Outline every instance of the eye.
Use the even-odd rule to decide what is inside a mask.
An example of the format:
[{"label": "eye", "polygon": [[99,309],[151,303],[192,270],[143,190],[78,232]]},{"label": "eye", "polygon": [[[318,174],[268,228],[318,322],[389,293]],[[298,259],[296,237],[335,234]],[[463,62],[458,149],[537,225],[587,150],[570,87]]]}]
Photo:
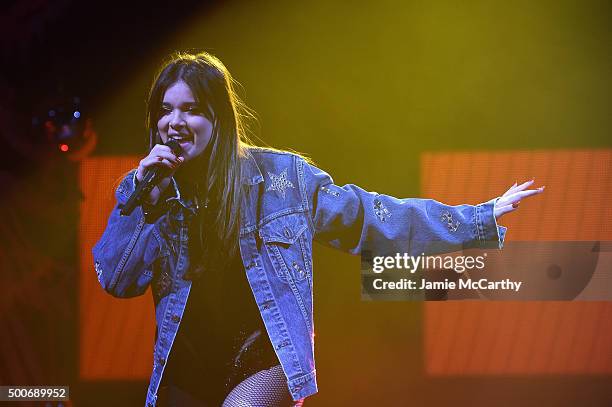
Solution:
[{"label": "eye", "polygon": [[201,107],[196,106],[192,106],[188,108],[187,107],[187,112],[194,114],[201,114],[202,112],[200,108]]},{"label": "eye", "polygon": [[160,109],[160,114],[162,115],[166,115],[172,112],[172,109],[170,107],[166,106],[162,106]]}]

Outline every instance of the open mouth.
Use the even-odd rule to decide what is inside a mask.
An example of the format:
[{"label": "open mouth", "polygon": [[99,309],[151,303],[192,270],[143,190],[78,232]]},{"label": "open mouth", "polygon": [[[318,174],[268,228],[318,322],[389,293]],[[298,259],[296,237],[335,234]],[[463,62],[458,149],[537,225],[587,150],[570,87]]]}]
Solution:
[{"label": "open mouth", "polygon": [[171,137],[169,137],[173,140],[177,141],[179,144],[184,145],[191,143],[193,143],[193,137],[189,136],[173,137],[175,136]]}]

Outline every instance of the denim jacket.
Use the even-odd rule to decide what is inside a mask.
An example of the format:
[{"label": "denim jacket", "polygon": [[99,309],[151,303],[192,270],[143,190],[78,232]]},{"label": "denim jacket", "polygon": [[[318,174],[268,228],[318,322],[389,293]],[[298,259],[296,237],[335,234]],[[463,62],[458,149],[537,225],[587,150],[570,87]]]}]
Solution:
[{"label": "denim jacket", "polygon": [[[286,375],[289,391],[295,401],[317,392],[314,347],[312,268],[312,240],[358,255],[367,243],[369,250],[420,255],[428,242],[438,242],[451,248],[482,245],[489,242],[501,249],[506,229],[497,225],[493,213],[495,199],[475,206],[469,205],[448,206],[430,199],[399,199],[386,195],[366,191],[355,185],[336,186],[329,175],[294,154],[251,147],[242,165],[243,193],[239,245],[245,273],[271,342]],[[142,295],[151,284],[155,307],[157,325],[152,372],[146,400],[146,406],[156,406],[158,388],[189,296],[191,281],[181,278],[190,266],[187,251],[189,235],[188,224],[194,208],[182,198],[174,181],[174,196],[166,200],[163,214],[152,220],[139,206],[130,216],[120,216],[119,209],[134,190],[134,175],[128,175],[116,190],[117,205],[112,212],[102,237],[93,248],[95,269],[101,286],[113,296],[124,298]]]}]

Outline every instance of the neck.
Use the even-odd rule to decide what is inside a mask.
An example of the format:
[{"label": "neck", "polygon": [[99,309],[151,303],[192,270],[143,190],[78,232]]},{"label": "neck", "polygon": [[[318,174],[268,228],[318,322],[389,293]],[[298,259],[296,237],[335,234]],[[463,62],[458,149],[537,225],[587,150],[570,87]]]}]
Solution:
[{"label": "neck", "polygon": [[174,177],[181,190],[181,193],[192,197],[196,191],[196,184],[199,184],[200,192],[201,194],[203,191],[203,186],[207,184],[207,169],[208,161],[206,160],[197,158],[197,159],[187,162],[180,166],[175,173]]}]

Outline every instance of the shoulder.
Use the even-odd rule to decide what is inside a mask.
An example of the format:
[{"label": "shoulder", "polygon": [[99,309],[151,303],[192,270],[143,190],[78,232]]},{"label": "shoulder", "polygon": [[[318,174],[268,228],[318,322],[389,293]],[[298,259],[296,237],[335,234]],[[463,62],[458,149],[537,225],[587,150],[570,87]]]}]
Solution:
[{"label": "shoulder", "polygon": [[296,152],[264,147],[249,146],[246,150],[247,154],[247,160],[250,156],[264,176],[265,176],[269,173],[279,174],[286,170],[289,173],[294,173],[298,171],[298,167],[302,168],[304,163],[308,162],[308,158],[301,154]]},{"label": "shoulder", "polygon": [[277,149],[269,147],[249,146],[246,149],[247,153],[255,158],[257,162],[276,161],[289,161],[302,159],[303,160],[307,158],[303,155],[295,151]]}]

